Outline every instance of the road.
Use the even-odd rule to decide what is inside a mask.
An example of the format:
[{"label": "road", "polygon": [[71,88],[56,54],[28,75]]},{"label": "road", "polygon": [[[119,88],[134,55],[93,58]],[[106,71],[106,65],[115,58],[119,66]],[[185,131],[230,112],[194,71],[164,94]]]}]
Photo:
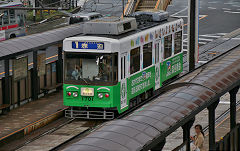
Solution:
[{"label": "road", "polygon": [[[218,38],[240,27],[240,1],[234,0],[236,1],[230,0],[200,0],[200,4],[199,6],[200,8],[199,15],[200,20],[199,25],[199,46],[201,46]],[[188,0],[173,0],[173,4],[169,6],[167,10],[170,14],[171,16],[180,17],[184,19],[185,23],[187,23],[188,9]],[[185,26],[184,37],[184,49],[187,49],[187,26]]]},{"label": "road", "polygon": [[[199,46],[204,45],[238,28],[240,23],[240,2],[236,0],[200,0],[199,4],[200,9],[199,14],[200,21],[199,26]],[[122,0],[102,0],[95,3],[91,0],[89,0],[85,7],[85,11],[96,11],[106,15],[121,16],[122,12]],[[167,10],[170,14],[172,16],[176,17],[180,17],[184,19],[185,24],[187,24],[188,8],[188,0],[173,0],[173,4],[169,6]],[[184,35],[184,49],[187,50],[187,26],[185,26]],[[125,4],[128,2],[125,0]]]}]

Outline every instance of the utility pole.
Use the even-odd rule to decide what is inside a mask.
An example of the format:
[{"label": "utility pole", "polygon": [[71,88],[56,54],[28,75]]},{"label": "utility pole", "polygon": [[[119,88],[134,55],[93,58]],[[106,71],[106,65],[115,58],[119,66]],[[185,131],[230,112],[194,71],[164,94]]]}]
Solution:
[{"label": "utility pole", "polygon": [[124,18],[124,7],[125,3],[124,5],[124,0],[122,0],[122,10],[123,12],[122,13]]},{"label": "utility pole", "polygon": [[[36,10],[34,8],[33,13],[33,20],[35,23],[36,19]],[[33,4],[33,8],[37,7],[36,6],[35,2],[36,4],[36,1],[34,0],[32,0]]]},{"label": "utility pole", "polygon": [[188,0],[188,55],[189,67],[189,71],[191,71],[195,69],[195,62],[198,61],[198,44],[199,26],[199,0]]}]

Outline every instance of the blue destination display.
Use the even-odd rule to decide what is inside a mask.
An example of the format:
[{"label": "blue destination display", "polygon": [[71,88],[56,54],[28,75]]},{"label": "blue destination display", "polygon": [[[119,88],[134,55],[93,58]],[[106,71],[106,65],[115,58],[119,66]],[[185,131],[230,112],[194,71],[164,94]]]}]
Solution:
[{"label": "blue destination display", "polygon": [[100,42],[72,42],[72,48],[75,49],[88,49],[103,50],[104,48],[104,43]]}]

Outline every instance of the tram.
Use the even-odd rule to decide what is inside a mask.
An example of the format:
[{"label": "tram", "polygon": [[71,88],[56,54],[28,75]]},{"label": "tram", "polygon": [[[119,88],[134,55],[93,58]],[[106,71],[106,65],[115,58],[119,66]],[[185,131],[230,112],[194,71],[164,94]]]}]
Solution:
[{"label": "tram", "polygon": [[143,12],[133,17],[116,18],[114,17],[106,17],[86,22],[84,26],[84,35],[74,37],[66,38],[63,43],[64,57],[64,70],[63,101],[64,105],[70,107],[65,113],[65,117],[75,118],[98,119],[113,119],[116,115],[124,112],[150,97],[155,91],[162,87],[163,83],[170,79],[175,77],[183,71],[183,19],[168,17],[169,18],[162,17],[162,12],[145,13]]},{"label": "tram", "polygon": [[[1,9],[0,12],[0,41],[6,40],[8,39],[26,35],[26,30],[25,26],[26,18],[26,10],[22,10],[6,9]],[[0,7],[21,7],[24,5],[20,2],[1,2],[0,5]]]}]

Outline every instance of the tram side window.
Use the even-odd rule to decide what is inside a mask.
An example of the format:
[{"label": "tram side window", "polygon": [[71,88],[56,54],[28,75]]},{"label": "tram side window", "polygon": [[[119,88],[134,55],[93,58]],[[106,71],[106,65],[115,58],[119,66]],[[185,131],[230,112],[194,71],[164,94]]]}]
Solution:
[{"label": "tram side window", "polygon": [[175,51],[174,49],[174,54],[180,53],[182,48],[182,31],[178,31],[180,32],[175,33],[174,41],[174,45]]},{"label": "tram side window", "polygon": [[27,20],[26,17],[25,13],[23,16],[24,18],[24,22]]},{"label": "tram side window", "polygon": [[123,72],[124,70],[123,75],[124,73],[123,77],[126,78],[126,56],[124,56],[124,61],[123,59],[124,63],[124,69]]},{"label": "tram side window", "polygon": [[123,72],[124,74],[123,68],[123,63],[124,65],[123,60],[123,58],[121,58],[121,79],[123,79]]},{"label": "tram side window", "polygon": [[143,68],[145,68],[151,65],[152,65],[152,41],[151,43],[145,44],[143,47]]},{"label": "tram side window", "polygon": [[19,14],[18,16],[17,14],[17,21],[20,27],[24,26],[24,23],[23,16]]},{"label": "tram side window", "polygon": [[113,81],[115,85],[118,80],[118,57],[117,53],[114,54],[112,54],[112,57],[114,61],[113,62],[114,65],[112,65],[113,67],[112,66],[113,74]]},{"label": "tram side window", "polygon": [[0,27],[2,24],[2,17],[0,17]]},{"label": "tram side window", "polygon": [[156,43],[155,46],[155,64],[159,62],[159,43]]},{"label": "tram side window", "polygon": [[164,59],[166,59],[170,57],[171,57],[172,53],[172,35],[167,35],[169,36],[164,37]]},{"label": "tram side window", "polygon": [[6,10],[5,12],[4,10],[3,19],[3,23],[5,24],[9,24],[9,19],[8,10]]},{"label": "tram side window", "polygon": [[0,27],[3,23],[3,15],[4,15],[3,11],[0,10]]},{"label": "tram side window", "polygon": [[16,19],[15,21],[15,10],[11,9],[9,10],[10,18],[10,23],[15,23]]},{"label": "tram side window", "polygon": [[124,56],[122,57],[121,58],[121,79],[125,79],[126,77],[126,57]]},{"label": "tram side window", "polygon": [[132,74],[139,71],[140,69],[140,47],[133,49],[130,51],[130,73]]}]

